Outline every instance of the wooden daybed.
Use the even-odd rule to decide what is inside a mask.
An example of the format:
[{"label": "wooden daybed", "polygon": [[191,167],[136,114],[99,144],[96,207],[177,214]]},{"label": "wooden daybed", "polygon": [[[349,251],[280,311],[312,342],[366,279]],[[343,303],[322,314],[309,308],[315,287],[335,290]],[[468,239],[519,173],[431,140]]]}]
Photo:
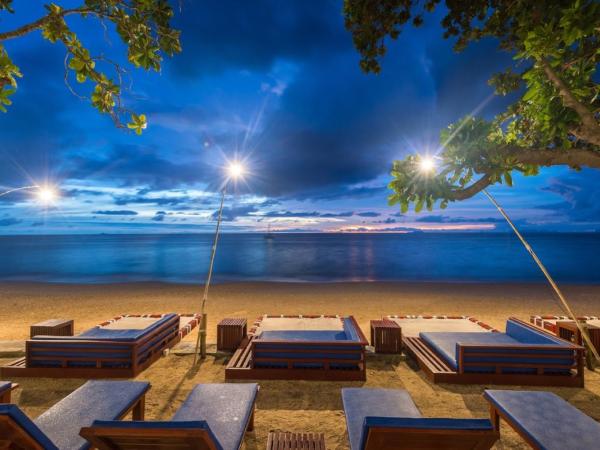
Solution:
[{"label": "wooden daybed", "polygon": [[584,387],[583,348],[554,337],[519,319],[511,318],[507,322],[506,333],[420,333],[419,337],[405,337],[402,342],[406,352],[412,356],[430,380],[437,383],[478,384],[499,384]]},{"label": "wooden daybed", "polygon": [[[199,322],[198,315],[189,316],[185,326],[180,328],[180,315],[172,313],[163,315],[147,316],[122,316],[99,325],[76,336],[37,336],[26,341],[26,356],[0,368],[0,374],[5,378],[20,377],[85,378],[133,378],[162,356],[163,351],[172,347]],[[137,321],[134,327],[128,329],[129,324]]]},{"label": "wooden daybed", "polygon": [[365,348],[368,342],[354,318],[350,316],[339,319],[342,325],[342,330],[286,330],[264,331],[250,335],[248,340],[241,345],[228,363],[225,375],[227,380],[292,379],[334,381],[366,381],[366,367]]}]

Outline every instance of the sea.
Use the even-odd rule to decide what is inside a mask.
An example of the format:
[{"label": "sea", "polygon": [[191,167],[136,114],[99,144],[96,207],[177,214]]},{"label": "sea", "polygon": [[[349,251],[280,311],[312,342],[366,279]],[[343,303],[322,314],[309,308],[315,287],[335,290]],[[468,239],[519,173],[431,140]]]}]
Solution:
[{"label": "sea", "polygon": [[[213,282],[252,281],[319,282],[364,281],[513,282],[544,282],[544,277],[526,250],[514,235],[506,233],[452,233],[366,234],[298,234],[276,233],[269,236],[258,233],[230,233],[220,235],[215,260]],[[69,283],[100,283],[152,281],[187,283],[203,283],[206,278],[214,235],[208,234],[147,234],[125,235],[108,235],[0,236],[0,280]],[[526,237],[553,277],[561,283],[600,283],[600,233],[529,233]]]}]

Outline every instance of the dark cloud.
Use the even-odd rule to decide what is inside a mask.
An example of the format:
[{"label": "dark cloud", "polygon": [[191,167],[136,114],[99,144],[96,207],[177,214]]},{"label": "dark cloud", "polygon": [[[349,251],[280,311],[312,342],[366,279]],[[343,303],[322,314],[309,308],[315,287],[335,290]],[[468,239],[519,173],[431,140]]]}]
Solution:
[{"label": "dark cloud", "polygon": [[[244,217],[259,211],[256,205],[241,205],[243,206],[224,207],[222,213],[222,220],[230,222],[235,220],[239,217]],[[218,210],[211,215],[213,220],[217,220],[218,216]]]},{"label": "dark cloud", "polygon": [[543,192],[554,194],[563,200],[562,201],[543,204],[537,208],[551,211],[554,216],[563,217],[572,222],[600,222],[600,188],[597,181],[597,174],[591,170],[575,173],[569,173],[560,177],[553,177],[548,180],[548,184],[542,188]]},{"label": "dark cloud", "polygon": [[461,223],[503,223],[506,221],[502,218],[488,217],[475,218],[459,217],[452,217],[441,215],[428,215],[426,216],[418,217],[414,220],[417,222],[424,223],[454,223],[452,224]]},{"label": "dark cloud", "polygon": [[324,0],[318,3],[302,0],[288,0],[284,2],[276,0],[267,0],[251,4],[244,0],[230,0],[210,3],[210,7],[204,2],[185,2],[182,13],[177,15],[175,23],[182,31],[182,45],[185,51],[176,57],[171,64],[175,74],[185,78],[195,80],[199,77],[236,69],[268,71],[278,59],[305,59],[317,54],[327,54],[348,47],[351,38],[345,33],[340,33],[335,24],[341,23],[341,5],[338,1]]},{"label": "dark cloud", "polygon": [[1,219],[0,220],[0,226],[4,227],[9,226],[15,225],[23,222],[22,221],[22,220],[16,218],[10,217],[6,217]]},{"label": "dark cloud", "polygon": [[139,214],[135,211],[131,210],[97,210],[99,211],[95,211],[91,212],[94,214],[103,215],[118,216],[135,215]]},{"label": "dark cloud", "polygon": [[151,220],[155,221],[160,222],[164,221],[164,219],[167,214],[165,211],[157,211]]},{"label": "dark cloud", "polygon": [[378,217],[382,214],[381,213],[370,211],[366,211],[368,212],[362,212],[356,213],[357,216],[364,217]]}]

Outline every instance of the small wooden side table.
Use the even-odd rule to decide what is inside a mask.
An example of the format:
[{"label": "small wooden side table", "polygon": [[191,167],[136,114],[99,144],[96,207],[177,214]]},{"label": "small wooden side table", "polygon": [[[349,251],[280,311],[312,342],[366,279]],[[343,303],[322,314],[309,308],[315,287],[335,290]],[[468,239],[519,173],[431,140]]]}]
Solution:
[{"label": "small wooden side table", "polygon": [[59,336],[73,336],[74,332],[74,320],[58,319],[51,319],[31,325],[30,330],[30,334],[31,338],[38,335]]},{"label": "small wooden side table", "polygon": [[371,343],[374,347],[376,353],[398,354],[401,353],[401,327],[393,321],[385,320],[373,320],[370,322],[371,338]]},{"label": "small wooden side table", "polygon": [[[583,345],[582,336],[575,322],[573,321],[558,321],[556,324],[556,335],[561,338],[579,345]],[[600,327],[594,326],[596,325],[582,324],[587,330],[591,340],[596,350],[600,352]]]},{"label": "small wooden side table", "polygon": [[217,326],[217,351],[233,351],[237,350],[241,343],[247,336],[247,320],[240,318],[224,318]]}]

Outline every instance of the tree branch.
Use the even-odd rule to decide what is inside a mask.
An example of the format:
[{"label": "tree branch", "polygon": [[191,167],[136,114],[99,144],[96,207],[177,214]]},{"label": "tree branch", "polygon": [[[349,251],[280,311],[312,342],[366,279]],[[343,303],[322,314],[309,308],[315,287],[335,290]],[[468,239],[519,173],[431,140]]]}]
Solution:
[{"label": "tree branch", "polygon": [[565,165],[575,168],[586,167],[600,169],[600,152],[596,150],[575,148],[573,149],[564,149],[560,148],[554,149],[542,148],[542,149],[514,147],[510,147],[500,151],[508,157],[514,158],[517,163],[522,164],[529,164],[547,167],[548,166]]},{"label": "tree branch", "polygon": [[[515,147],[505,149],[501,151],[505,156],[513,158],[517,164],[527,164],[541,166],[548,166],[565,165],[578,168],[585,167],[600,169],[600,152],[586,149],[526,149]],[[450,200],[461,201],[472,197],[492,184],[492,175],[486,172],[480,179],[466,188],[452,191],[448,198]]]},{"label": "tree branch", "polygon": [[[43,28],[52,18],[52,14],[49,14],[35,21],[20,27],[12,31],[0,33],[0,41],[2,41],[18,37],[23,36],[35,30]],[[82,7],[78,8],[68,9],[61,11],[58,15],[61,17],[74,14],[79,14],[94,13],[94,11],[86,7]]]},{"label": "tree branch", "polygon": [[596,146],[600,146],[600,126],[592,113],[585,105],[578,101],[564,81],[558,76],[547,61],[541,60],[540,62],[546,75],[550,81],[557,89],[563,101],[564,105],[574,110],[581,119],[581,126],[572,131],[576,137]]}]

